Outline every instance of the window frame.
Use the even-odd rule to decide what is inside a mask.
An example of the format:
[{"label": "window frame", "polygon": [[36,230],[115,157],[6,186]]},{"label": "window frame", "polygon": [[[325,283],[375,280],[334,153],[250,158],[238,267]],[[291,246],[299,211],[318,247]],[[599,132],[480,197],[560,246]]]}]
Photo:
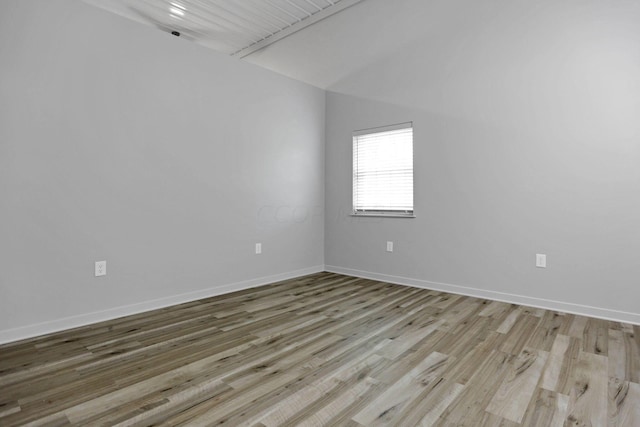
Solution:
[{"label": "window frame", "polygon": [[[414,126],[412,121],[358,130],[352,132],[352,138],[351,151],[352,155],[351,162],[352,167],[351,204],[351,211],[350,216],[359,217],[378,217],[401,218],[415,218],[415,172],[414,139]],[[357,174],[355,162],[356,148],[356,138],[363,135],[369,135],[397,130],[411,129],[411,170],[412,182],[411,186],[412,196],[412,210],[375,209],[359,210],[355,207],[355,194],[356,178]]]}]

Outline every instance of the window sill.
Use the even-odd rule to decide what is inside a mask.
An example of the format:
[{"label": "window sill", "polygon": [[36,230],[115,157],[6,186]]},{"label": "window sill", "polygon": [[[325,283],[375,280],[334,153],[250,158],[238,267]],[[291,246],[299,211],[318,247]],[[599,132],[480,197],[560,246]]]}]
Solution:
[{"label": "window sill", "polygon": [[412,213],[413,214],[393,213],[351,213],[350,216],[355,217],[375,217],[398,218],[416,218],[416,216]]}]

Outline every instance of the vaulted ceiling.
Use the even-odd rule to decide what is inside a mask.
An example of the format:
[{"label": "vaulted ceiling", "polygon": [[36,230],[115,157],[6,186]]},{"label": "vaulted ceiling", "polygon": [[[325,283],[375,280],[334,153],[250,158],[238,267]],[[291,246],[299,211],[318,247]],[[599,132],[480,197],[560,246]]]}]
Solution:
[{"label": "vaulted ceiling", "polygon": [[164,31],[171,32],[217,51],[242,58],[277,41],[359,2],[363,0],[85,0],[86,2],[142,23],[155,26]]},{"label": "vaulted ceiling", "polygon": [[[598,51],[604,40],[609,40],[621,53],[637,50],[639,2],[585,0],[578,3],[543,0],[532,2],[515,2],[507,0],[138,0],[83,0],[148,25],[153,25],[167,32],[177,31],[185,38],[212,49],[323,89],[346,94],[371,97],[388,102],[399,99],[404,103],[424,104],[425,100],[439,101],[439,107],[455,98],[454,93],[478,93],[477,99],[487,99],[492,91],[485,83],[500,75],[501,86],[511,84],[513,94],[529,86],[520,84],[524,76],[540,81],[543,71],[553,64],[565,64],[570,57],[581,71],[577,77],[567,69],[567,81],[574,81],[591,73],[596,77],[605,66],[623,72],[635,69],[613,57],[606,61],[597,59],[613,53]],[[561,73],[556,69],[547,78],[558,79]],[[622,3],[627,12],[620,13]]]},{"label": "vaulted ceiling", "polygon": [[438,41],[439,37],[457,31],[482,10],[487,8],[480,2],[469,0],[203,0],[83,0],[86,2],[146,25],[153,26],[170,33],[176,31],[184,38],[221,53],[233,56],[323,89],[340,90],[343,83],[357,77],[364,70],[410,45],[427,40]]}]

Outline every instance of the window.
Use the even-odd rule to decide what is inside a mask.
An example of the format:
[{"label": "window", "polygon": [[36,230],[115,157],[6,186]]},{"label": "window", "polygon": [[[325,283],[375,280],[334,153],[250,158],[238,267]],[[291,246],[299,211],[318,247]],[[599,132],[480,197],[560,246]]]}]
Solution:
[{"label": "window", "polygon": [[353,214],[360,215],[413,216],[413,129],[411,122],[402,124],[353,132]]}]

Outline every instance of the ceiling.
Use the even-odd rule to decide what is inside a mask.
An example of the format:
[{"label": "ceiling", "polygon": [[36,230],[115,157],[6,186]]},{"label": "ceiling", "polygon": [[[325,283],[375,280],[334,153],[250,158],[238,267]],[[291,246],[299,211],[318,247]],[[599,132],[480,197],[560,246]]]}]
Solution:
[{"label": "ceiling", "polygon": [[[376,87],[389,81],[393,84],[394,76],[412,71],[414,59],[419,59],[426,62],[422,71],[435,67],[434,60],[446,46],[468,36],[477,25],[491,25],[492,18],[491,13],[503,6],[506,0],[473,1],[475,0],[366,0],[308,28],[256,52],[244,60],[323,89],[352,94],[351,87],[361,85]],[[390,60],[397,69],[388,71],[388,75],[376,76],[371,80],[366,76],[369,69],[379,70],[380,66]],[[408,57],[399,61],[391,60],[401,52],[405,52]],[[370,90],[362,91],[369,94]]]},{"label": "ceiling", "polygon": [[[637,52],[637,24],[640,13],[640,2],[604,2],[597,0],[515,2],[506,0],[164,0],[83,0],[89,3],[134,20],[169,32],[178,30],[185,39],[323,89],[344,94],[372,97],[387,102],[402,100],[403,105],[413,102],[422,106],[427,99],[441,104],[457,98],[451,94],[467,94],[486,89],[478,99],[491,96],[487,82],[498,76],[501,85],[511,84],[519,89],[524,78],[539,80],[541,73],[549,67],[567,63],[567,58],[583,61],[578,74],[584,76],[588,61],[593,59],[598,67],[613,66],[615,60],[597,61],[603,54],[598,51],[608,36],[621,52]],[[634,69],[620,63],[619,70]]]},{"label": "ceiling", "polygon": [[[224,53],[320,88],[349,93],[347,86],[363,84],[362,77],[365,71],[404,50],[417,53],[416,48],[423,50],[427,44],[436,43],[436,49],[447,44],[447,39],[455,38],[477,23],[482,10],[492,10],[485,3],[470,0],[219,0],[83,0],[91,4],[144,24],[157,27],[166,32],[179,31],[181,36],[213,50]],[[490,0],[492,5],[499,7],[504,0]],[[430,56],[426,51],[419,55],[427,60]]]},{"label": "ceiling", "polygon": [[151,25],[168,32],[177,32],[183,37],[220,52],[242,58],[300,30],[358,3],[363,0],[84,0],[86,2],[147,25]]}]

